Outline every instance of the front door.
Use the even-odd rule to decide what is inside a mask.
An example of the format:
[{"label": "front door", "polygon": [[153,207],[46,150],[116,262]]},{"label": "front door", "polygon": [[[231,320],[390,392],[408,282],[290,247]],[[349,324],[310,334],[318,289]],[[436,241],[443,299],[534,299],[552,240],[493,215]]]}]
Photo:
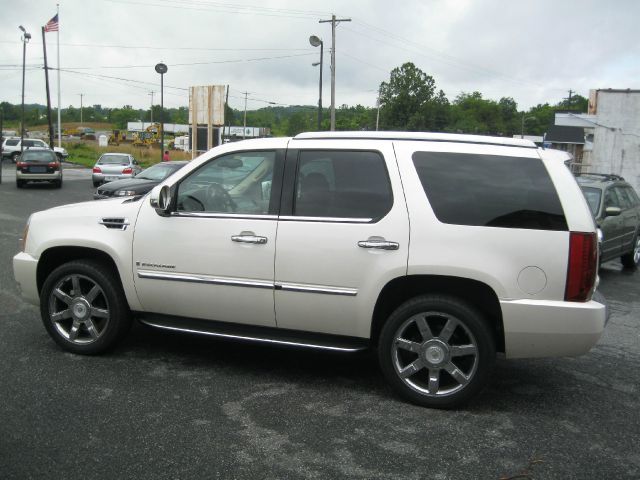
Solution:
[{"label": "front door", "polygon": [[190,173],[176,185],[174,212],[169,216],[159,216],[148,202],[142,207],[136,225],[133,253],[134,272],[137,293],[145,311],[171,315],[256,325],[275,326],[273,287],[277,218],[275,214],[280,197],[279,190],[284,153],[275,151],[248,151],[224,155],[213,159]]}]

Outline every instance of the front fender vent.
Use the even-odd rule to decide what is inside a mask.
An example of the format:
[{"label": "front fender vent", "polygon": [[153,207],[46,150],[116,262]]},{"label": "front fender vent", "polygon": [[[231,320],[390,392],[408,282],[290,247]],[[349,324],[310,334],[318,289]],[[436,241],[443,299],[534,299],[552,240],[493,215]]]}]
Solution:
[{"label": "front fender vent", "polygon": [[106,228],[111,229],[125,230],[130,223],[129,223],[128,219],[120,217],[106,217],[101,219],[98,223],[105,226]]}]

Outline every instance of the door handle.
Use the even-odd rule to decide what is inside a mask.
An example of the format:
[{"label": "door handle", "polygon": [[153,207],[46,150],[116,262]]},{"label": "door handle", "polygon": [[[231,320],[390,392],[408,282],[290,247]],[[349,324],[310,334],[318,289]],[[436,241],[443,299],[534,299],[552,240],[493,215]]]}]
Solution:
[{"label": "door handle", "polygon": [[369,240],[363,241],[358,241],[358,246],[362,248],[372,249],[393,250],[399,250],[399,243],[390,241],[387,241],[383,239],[378,239],[370,238]]},{"label": "door handle", "polygon": [[230,239],[234,242],[242,243],[257,244],[267,244],[267,237],[252,235],[254,234],[245,234],[244,232],[239,235],[233,235]]}]

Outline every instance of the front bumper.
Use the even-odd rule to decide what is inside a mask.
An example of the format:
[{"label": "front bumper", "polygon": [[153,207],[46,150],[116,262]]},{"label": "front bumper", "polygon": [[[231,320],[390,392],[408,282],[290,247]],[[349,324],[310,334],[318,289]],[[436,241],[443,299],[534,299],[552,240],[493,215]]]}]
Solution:
[{"label": "front bumper", "polygon": [[604,329],[607,318],[607,308],[604,303],[604,297],[600,296],[597,301],[579,302],[524,300],[501,301],[505,341],[505,354],[507,358],[575,356],[587,353],[598,341]]},{"label": "front bumper", "polygon": [[37,268],[38,260],[34,258],[30,255],[24,252],[21,252],[13,257],[13,263],[14,277],[22,293],[22,295],[30,304],[39,305],[39,294],[37,286]]}]

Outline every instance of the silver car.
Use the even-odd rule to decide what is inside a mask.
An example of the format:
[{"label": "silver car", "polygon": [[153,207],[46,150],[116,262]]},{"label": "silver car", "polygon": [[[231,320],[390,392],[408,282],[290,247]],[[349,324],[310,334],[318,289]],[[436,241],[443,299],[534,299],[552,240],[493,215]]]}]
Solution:
[{"label": "silver car", "polygon": [[104,153],[98,160],[93,169],[92,178],[93,186],[96,187],[104,183],[116,180],[131,178],[135,177],[142,169],[138,163],[132,155],[124,153]]}]

